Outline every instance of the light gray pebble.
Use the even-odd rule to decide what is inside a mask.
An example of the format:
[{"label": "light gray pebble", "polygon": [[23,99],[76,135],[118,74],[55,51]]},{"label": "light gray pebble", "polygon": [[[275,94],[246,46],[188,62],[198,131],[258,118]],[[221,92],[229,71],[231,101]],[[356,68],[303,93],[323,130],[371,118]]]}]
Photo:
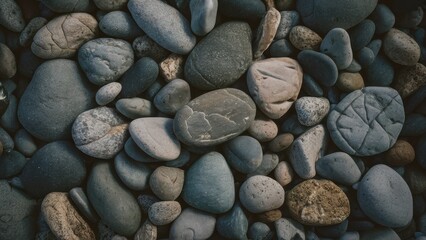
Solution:
[{"label": "light gray pebble", "polygon": [[180,215],[181,211],[181,206],[179,202],[175,201],[161,201],[155,203],[151,205],[148,211],[148,215],[150,222],[157,226],[166,225],[172,222]]},{"label": "light gray pebble", "polygon": [[216,219],[213,215],[206,213],[202,211],[191,208],[185,208],[182,212],[178,218],[174,221],[170,229],[169,235],[169,239],[208,239],[213,233],[215,229]]},{"label": "light gray pebble", "polygon": [[277,234],[278,239],[288,240],[293,239],[305,239],[305,233],[304,226],[296,221],[292,219],[288,218],[281,218],[274,222]]},{"label": "light gray pebble", "polygon": [[181,79],[175,79],[166,85],[158,92],[154,98],[154,104],[158,110],[166,114],[172,115],[176,113],[180,109],[190,101],[191,97],[190,87],[188,83]]},{"label": "light gray pebble", "polygon": [[248,136],[238,136],[225,144],[223,153],[229,164],[235,169],[240,172],[247,174],[255,171],[260,165],[262,161],[263,155],[262,147],[259,142],[255,138]]},{"label": "light gray pebble", "polygon": [[312,97],[306,96],[308,97],[303,97],[296,100],[295,107],[298,119],[301,124],[305,126],[313,126],[321,122],[323,118],[327,116],[330,108],[330,104],[327,98],[319,97]]},{"label": "light gray pebble", "polygon": [[132,190],[138,191],[142,191],[148,188],[149,177],[150,177],[152,171],[149,166],[141,162],[136,161],[127,156],[124,152],[121,152],[115,156],[114,163],[115,169],[118,176],[125,185]]},{"label": "light gray pebble", "polygon": [[97,92],[95,97],[97,104],[102,106],[106,105],[111,102],[118,96],[121,91],[122,87],[120,83],[116,82],[111,82],[101,87]]},{"label": "light gray pebble", "polygon": [[194,33],[199,36],[203,36],[210,32],[214,28],[216,21],[217,12],[218,6],[218,0],[189,0],[189,6],[191,14],[191,28]]}]

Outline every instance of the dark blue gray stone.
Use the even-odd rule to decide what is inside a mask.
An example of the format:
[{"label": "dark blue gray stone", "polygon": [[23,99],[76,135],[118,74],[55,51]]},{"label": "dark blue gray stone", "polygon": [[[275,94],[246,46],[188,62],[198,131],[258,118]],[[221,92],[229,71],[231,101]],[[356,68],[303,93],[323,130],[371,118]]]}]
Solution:
[{"label": "dark blue gray stone", "polygon": [[147,57],[151,58],[157,62],[160,62],[164,60],[170,53],[169,51],[160,46],[153,40],[148,36],[147,35],[143,35],[143,36],[135,38],[132,44],[133,49],[136,57],[139,58]]},{"label": "dark blue gray stone", "polygon": [[27,193],[37,198],[40,198],[51,192],[59,192],[68,191],[73,188],[82,184],[86,176],[86,170],[85,161],[82,154],[74,147],[72,143],[65,141],[57,141],[48,144],[39,149],[26,164],[20,176],[24,188]]},{"label": "dark blue gray stone", "polygon": [[232,209],[225,214],[218,217],[216,223],[216,228],[220,235],[228,239],[236,239],[243,240],[247,239],[248,224],[248,220],[243,210],[239,204],[235,203]]},{"label": "dark blue gray stone", "polygon": [[12,150],[13,151],[3,153],[0,157],[0,179],[4,179],[12,177],[16,175],[21,172],[27,162],[24,155],[16,151]]},{"label": "dark blue gray stone", "polygon": [[266,13],[266,8],[262,0],[218,0],[219,4],[219,12],[225,16],[231,18],[244,20],[249,21],[257,21],[261,19]]},{"label": "dark blue gray stone", "polygon": [[216,220],[215,216],[208,213],[191,208],[185,208],[182,212],[178,218],[172,223],[169,233],[169,239],[208,239],[213,233],[215,229]]},{"label": "dark blue gray stone", "polygon": [[231,166],[239,172],[247,174],[255,171],[259,167],[262,162],[263,154],[262,147],[259,142],[259,141],[252,137],[248,136],[238,136],[225,144],[223,152],[226,159]]},{"label": "dark blue gray stone", "polygon": [[120,96],[128,98],[131,97],[135,97],[139,95],[149,88],[153,84],[157,78],[159,73],[159,69],[157,63],[152,59],[147,57],[143,57],[136,62],[122,77],[120,82],[122,86],[122,90]]},{"label": "dark blue gray stone", "polygon": [[181,152],[178,158],[174,160],[165,162],[164,163],[165,166],[179,168],[185,166],[191,159],[191,155],[189,151],[184,148],[181,148]]},{"label": "dark blue gray stone", "polygon": [[11,49],[6,45],[1,43],[0,44],[0,60],[1,64],[0,69],[0,79],[8,79],[14,77],[17,71],[17,66],[15,56]]},{"label": "dark blue gray stone", "polygon": [[322,97],[324,94],[324,92],[321,86],[308,74],[305,74],[303,75],[302,90],[310,96],[317,97]]},{"label": "dark blue gray stone", "polygon": [[375,59],[375,55],[373,51],[369,48],[368,47],[364,47],[355,53],[355,57],[358,63],[364,68],[366,68],[373,63]]},{"label": "dark blue gray stone", "polygon": [[[0,119],[0,123],[3,128],[10,132],[15,132],[20,128],[20,124],[18,120],[18,114],[17,116],[18,106],[18,101],[16,97],[10,93],[9,98],[9,102],[7,108],[2,115]],[[0,97],[0,101],[0,105],[3,105],[7,100],[4,98]]]},{"label": "dark blue gray stone", "polygon": [[127,156],[124,152],[121,152],[115,156],[114,161],[115,170],[118,176],[124,184],[130,189],[136,191],[142,191],[148,188],[149,177],[152,171],[149,166],[141,162],[136,161]]},{"label": "dark blue gray stone", "polygon": [[186,81],[193,87],[203,90],[212,90],[229,86],[238,80],[248,68],[252,61],[252,48],[251,43],[252,33],[250,27],[247,23],[234,21],[224,23],[213,30],[197,44],[186,60],[184,72]]},{"label": "dark blue gray stone", "polygon": [[12,0],[4,0],[0,2],[0,25],[13,32],[20,32],[24,29],[25,25],[25,21],[20,7],[16,1]]},{"label": "dark blue gray stone", "polygon": [[422,7],[420,5],[413,9],[409,9],[411,10],[406,12],[401,12],[397,15],[396,19],[396,23],[395,25],[400,28],[402,28],[415,29],[422,21],[424,14]]},{"label": "dark blue gray stone", "polygon": [[133,39],[144,34],[143,32],[136,23],[131,16],[127,12],[121,11],[112,11],[103,16],[99,23],[100,30],[108,36],[116,38],[127,39]]},{"label": "dark blue gray stone", "polygon": [[296,136],[300,135],[308,129],[308,127],[301,125],[297,118],[297,115],[295,114],[287,117],[283,122],[281,126],[281,131],[285,132],[286,133],[290,133]]},{"label": "dark blue gray stone", "polygon": [[303,225],[292,219],[288,218],[280,218],[274,222],[275,227],[277,234],[277,238],[280,239],[306,239],[305,236],[305,230]]},{"label": "dark blue gray stone", "polygon": [[395,16],[391,9],[386,5],[384,4],[377,4],[376,8],[374,10],[370,16],[370,19],[374,22],[376,27],[375,32],[376,34],[380,34],[384,33],[388,31],[394,26],[395,22]]},{"label": "dark blue gray stone", "polygon": [[163,113],[173,115],[181,108],[188,103],[191,99],[191,95],[190,88],[189,84],[185,81],[181,79],[174,79],[162,88],[156,95],[153,102],[157,109]]},{"label": "dark blue gray stone", "polygon": [[88,0],[42,0],[41,2],[47,7],[54,12],[61,13],[82,12],[89,12],[93,10],[94,10],[94,5],[92,1]]},{"label": "dark blue gray stone", "polygon": [[377,57],[381,48],[382,44],[382,40],[378,39],[374,39],[376,40],[372,40],[369,44],[368,43],[366,47],[367,47],[372,50],[372,51],[374,54],[375,58]]},{"label": "dark blue gray stone", "polygon": [[269,226],[262,222],[254,222],[250,227],[248,233],[248,235],[249,239],[258,240],[272,240],[274,235]]},{"label": "dark blue gray stone", "polygon": [[141,211],[135,198],[129,190],[123,185],[114,172],[114,167],[109,162],[97,162],[94,167],[93,167],[87,182],[87,197],[99,216],[102,222],[109,226],[114,232],[124,236],[132,236],[139,228],[141,221]]},{"label": "dark blue gray stone", "polygon": [[44,61],[44,60],[38,57],[28,48],[24,49],[23,49],[20,55],[20,56],[18,64],[18,73],[23,76],[29,78],[31,78],[36,70]]},{"label": "dark blue gray stone", "polygon": [[329,179],[336,183],[337,183],[349,186],[359,181],[361,177],[361,172],[355,162],[348,154],[341,152],[336,152],[319,158],[316,164],[316,172],[321,176],[327,179]]},{"label": "dark blue gray stone", "polygon": [[99,219],[99,217],[93,208],[93,207],[90,203],[84,191],[81,187],[77,187],[72,189],[69,191],[69,196],[79,212],[80,213],[87,219],[92,223],[97,223]]},{"label": "dark blue gray stone", "polygon": [[347,230],[348,225],[348,221],[346,218],[343,222],[335,225],[326,226],[318,227],[315,228],[317,234],[322,237],[332,238],[335,239],[341,237]]},{"label": "dark blue gray stone", "polygon": [[15,146],[15,144],[12,138],[7,131],[0,127],[0,141],[3,146],[3,151],[7,152],[13,150]]},{"label": "dark blue gray stone", "polygon": [[186,55],[193,49],[196,43],[196,37],[191,31],[190,24],[186,18],[176,9],[161,0],[130,0],[127,5],[128,8],[132,16],[140,28],[151,38],[161,46],[170,51],[179,54]]},{"label": "dark blue gray stone", "polygon": [[409,224],[413,216],[413,201],[411,192],[407,184],[401,176],[391,168],[383,164],[379,164],[371,168],[362,179],[358,185],[357,198],[361,208],[366,215],[375,222],[381,225],[389,227],[402,227]]},{"label": "dark blue gray stone", "polygon": [[19,121],[28,132],[35,137],[44,141],[52,141],[71,137],[71,127],[74,120],[79,114],[95,106],[94,94],[88,81],[85,77],[83,72],[79,68],[75,61],[61,59],[46,61],[36,71],[20,100],[18,108],[18,115]]},{"label": "dark blue gray stone", "polygon": [[344,29],[340,28],[334,28],[327,33],[321,43],[320,47],[320,51],[325,54],[329,56],[334,61],[336,65],[339,70],[347,68],[351,64],[353,57],[351,46],[351,40],[348,33]]},{"label": "dark blue gray stone", "polygon": [[297,58],[302,67],[304,71],[315,79],[319,83],[324,86],[328,87],[332,86],[336,83],[338,75],[338,69],[335,63],[330,57],[325,54],[311,50],[304,50],[298,54]]},{"label": "dark blue gray stone", "polygon": [[258,168],[253,172],[247,175],[249,177],[256,175],[263,175],[265,176],[270,174],[275,168],[278,164],[279,162],[279,158],[277,154],[273,153],[265,153],[262,158],[262,161]]},{"label": "dark blue gray stone", "polygon": [[191,0],[189,3],[191,14],[191,28],[194,33],[199,36],[203,36],[210,32],[215,26],[218,7],[218,0]]},{"label": "dark blue gray stone", "polygon": [[406,137],[411,137],[420,136],[426,133],[426,116],[425,116],[421,114],[414,113],[406,116],[406,119],[400,135]]},{"label": "dark blue gray stone", "polygon": [[24,129],[19,129],[21,130],[18,130],[14,137],[16,149],[20,152],[25,156],[30,158],[37,149],[37,146],[32,136]]},{"label": "dark blue gray stone", "polygon": [[291,29],[295,26],[299,25],[300,21],[300,17],[298,12],[296,11],[282,11],[280,12],[281,18],[277,31],[274,38],[279,40],[282,39],[287,38],[289,34]]},{"label": "dark blue gray stone", "polygon": [[270,45],[269,49],[269,53],[271,57],[288,57],[293,55],[296,51],[296,50],[289,40],[285,39],[280,39],[275,41]]},{"label": "dark blue gray stone", "polygon": [[224,213],[230,210],[234,204],[235,198],[234,179],[230,169],[224,157],[219,152],[211,152],[204,155],[193,163],[189,169],[185,173],[185,180],[182,195],[183,199],[191,206],[204,211],[215,214]]},{"label": "dark blue gray stone", "polygon": [[380,227],[367,231],[361,232],[360,236],[360,240],[368,240],[372,239],[377,240],[401,240],[401,239],[393,229],[384,227]]},{"label": "dark blue gray stone", "polygon": [[340,240],[359,240],[360,238],[360,234],[358,232],[354,231],[348,231],[342,235],[339,239]]},{"label": "dark blue gray stone", "polygon": [[122,98],[117,101],[115,105],[117,110],[123,115],[130,119],[135,119],[143,117],[150,117],[154,116],[157,111],[156,110],[154,106],[151,102],[151,101],[145,99],[134,97],[132,98]]},{"label": "dark blue gray stone", "polygon": [[366,46],[372,39],[374,35],[375,31],[375,26],[374,22],[368,19],[366,19],[361,22],[352,28],[348,30],[348,31],[350,38],[352,49],[354,52],[359,50]]},{"label": "dark blue gray stone", "polygon": [[368,67],[363,69],[362,74],[363,72],[363,77],[367,86],[390,86],[394,78],[395,72],[391,62],[384,56],[380,53],[375,59]]},{"label": "dark blue gray stone", "polygon": [[345,69],[345,71],[353,73],[357,73],[361,71],[362,68],[360,64],[354,59],[353,59],[351,63],[348,67],[348,68]]}]

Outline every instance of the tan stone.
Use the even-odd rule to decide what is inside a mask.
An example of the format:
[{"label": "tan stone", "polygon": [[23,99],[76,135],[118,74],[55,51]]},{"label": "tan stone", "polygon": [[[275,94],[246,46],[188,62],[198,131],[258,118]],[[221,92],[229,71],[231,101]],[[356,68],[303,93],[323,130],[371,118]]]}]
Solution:
[{"label": "tan stone", "polygon": [[312,180],[307,180],[299,184],[287,193],[286,203],[289,209],[291,216],[302,224],[314,226],[324,226],[337,224],[342,222],[350,215],[350,204],[348,199],[344,192],[335,184],[331,181],[327,180],[320,180],[310,179]]},{"label": "tan stone", "polygon": [[253,57],[256,59],[260,58],[265,50],[267,49],[272,42],[278,29],[281,18],[280,12],[274,8],[270,8],[264,17],[261,21],[258,28],[256,38],[254,45]]},{"label": "tan stone", "polygon": [[93,231],[88,224],[71,204],[67,193],[56,192],[52,192],[47,195],[44,199],[41,206],[41,210],[44,217],[52,232],[58,239],[69,240],[82,240],[95,239],[95,235]]},{"label": "tan stone", "polygon": [[294,173],[290,163],[285,161],[280,161],[277,166],[274,170],[274,177],[277,182],[283,187],[291,183],[294,177]]},{"label": "tan stone", "polygon": [[276,210],[271,210],[260,214],[258,215],[258,219],[262,222],[268,223],[272,223],[276,221],[282,217],[282,214],[280,210],[278,209],[274,209]]},{"label": "tan stone", "polygon": [[420,47],[416,41],[411,37],[407,34],[397,29],[393,28],[386,33],[383,39],[383,50],[386,56],[392,61],[401,65],[409,66],[414,65],[419,61],[421,53]]},{"label": "tan stone", "polygon": [[166,82],[169,82],[173,80],[178,78],[182,79],[184,76],[184,68],[185,60],[184,56],[173,53],[172,53],[165,59],[159,64],[159,68],[161,76],[163,77]]},{"label": "tan stone", "polygon": [[280,152],[286,149],[291,145],[294,140],[294,136],[290,133],[282,133],[277,136],[269,143],[268,148],[273,152]]},{"label": "tan stone", "polygon": [[310,29],[304,26],[295,26],[290,30],[289,39],[293,46],[300,50],[317,50],[319,47],[322,41],[322,39],[317,33]]},{"label": "tan stone", "polygon": [[414,92],[420,87],[426,83],[426,68],[422,63],[418,63],[413,66],[409,66],[403,67],[398,71],[393,82],[394,89],[398,91],[402,98],[404,98],[408,96]]},{"label": "tan stone", "polygon": [[134,237],[134,240],[156,240],[157,238],[157,226],[156,226],[153,224],[147,219],[136,233]]},{"label": "tan stone", "polygon": [[400,139],[396,141],[395,145],[386,152],[385,155],[386,162],[390,165],[397,166],[403,166],[408,164],[414,161],[415,157],[415,151],[411,144],[408,142]]},{"label": "tan stone", "polygon": [[345,92],[351,92],[355,90],[362,89],[364,86],[364,81],[362,75],[359,73],[358,73],[343,72],[339,74],[336,84],[339,89]]}]

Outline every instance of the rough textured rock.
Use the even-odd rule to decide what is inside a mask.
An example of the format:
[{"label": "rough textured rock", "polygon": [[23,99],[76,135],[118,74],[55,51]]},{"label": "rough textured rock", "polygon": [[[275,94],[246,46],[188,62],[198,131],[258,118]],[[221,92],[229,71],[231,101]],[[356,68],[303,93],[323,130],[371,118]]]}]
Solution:
[{"label": "rough textured rock", "polygon": [[422,63],[418,63],[413,66],[409,66],[403,67],[398,71],[396,75],[393,83],[393,87],[398,91],[402,98],[405,98],[410,95],[423,85],[426,84],[426,68]]},{"label": "rough textured rock", "polygon": [[305,96],[306,97],[299,98],[295,103],[295,107],[298,119],[301,124],[308,127],[313,126],[320,123],[324,117],[326,117],[329,111],[330,107],[330,103],[326,98],[322,98]]},{"label": "rough textured rock", "polygon": [[410,66],[415,65],[419,61],[421,52],[419,46],[415,40],[405,33],[397,29],[392,28],[384,37],[383,42],[383,48],[384,52],[389,59],[398,64]]},{"label": "rough textured rock", "polygon": [[289,39],[293,46],[298,49],[301,50],[317,50],[319,47],[321,43],[322,39],[317,33],[305,26],[304,26],[298,25],[300,26],[295,26],[290,30]]},{"label": "rough textured rock", "polygon": [[151,205],[148,211],[148,215],[150,222],[151,222],[155,225],[159,226],[166,225],[172,222],[180,215],[181,211],[181,207],[178,201],[161,201],[155,203]]},{"label": "rough textured rock", "polygon": [[270,8],[262,19],[257,30],[256,38],[254,43],[253,50],[253,58],[256,59],[260,58],[265,50],[268,48],[274,39],[280,22],[281,18],[279,11],[274,8]]},{"label": "rough textured rock", "polygon": [[183,78],[184,74],[184,72],[185,56],[172,53],[166,58],[162,61],[160,62],[159,66],[160,74],[166,82],[170,82],[175,79],[179,78]]},{"label": "rough textured rock", "polygon": [[21,8],[15,0],[3,0],[0,4],[0,25],[1,25],[7,29],[14,32],[20,32],[24,29],[25,25],[25,21],[22,12]]},{"label": "rough textured rock", "polygon": [[143,36],[135,38],[132,44],[133,49],[136,57],[139,58],[147,57],[151,58],[157,62],[160,62],[167,57],[170,53],[169,51],[160,46],[153,40],[148,36],[147,35],[143,35]]},{"label": "rough textured rock", "polygon": [[260,116],[256,116],[255,120],[253,122],[250,126],[248,130],[247,130],[249,134],[260,142],[268,142],[275,138],[277,136],[278,132],[278,127],[274,121],[264,116],[258,115]]},{"label": "rough textured rock", "polygon": [[153,224],[147,219],[136,233],[134,237],[135,240],[156,240],[157,238],[157,227]]}]

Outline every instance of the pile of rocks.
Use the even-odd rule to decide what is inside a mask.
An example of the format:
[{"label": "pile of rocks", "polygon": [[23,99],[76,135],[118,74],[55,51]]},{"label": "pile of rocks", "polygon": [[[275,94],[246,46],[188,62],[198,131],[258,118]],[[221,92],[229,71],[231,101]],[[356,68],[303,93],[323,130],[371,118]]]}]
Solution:
[{"label": "pile of rocks", "polygon": [[0,239],[312,239],[380,239],[426,239],[426,23],[423,19],[424,4],[418,1],[380,0],[44,0],[1,0],[0,9]]}]

